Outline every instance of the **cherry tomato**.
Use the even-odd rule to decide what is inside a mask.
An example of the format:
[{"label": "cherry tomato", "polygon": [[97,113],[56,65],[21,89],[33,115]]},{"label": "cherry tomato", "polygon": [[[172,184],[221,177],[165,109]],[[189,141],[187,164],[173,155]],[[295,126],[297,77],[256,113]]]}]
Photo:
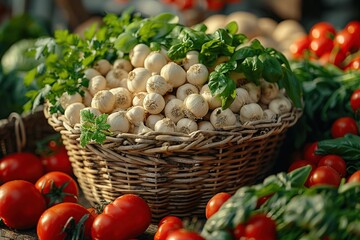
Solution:
[{"label": "cherry tomato", "polygon": [[207,202],[206,209],[206,218],[208,219],[219,210],[219,209],[231,196],[231,194],[223,192],[221,192],[216,194]]},{"label": "cherry tomato", "polygon": [[45,168],[45,172],[60,171],[72,176],[73,172],[72,167],[70,162],[69,157],[65,148],[65,146],[58,146],[56,149],[49,154],[41,157],[41,160]]},{"label": "cherry tomato", "polygon": [[79,193],[79,189],[77,184],[75,180],[69,175],[62,172],[58,172],[50,172],[41,177],[35,184],[35,186],[41,194],[43,194],[45,198],[48,205],[49,206],[63,202],[72,202],[76,203],[78,201]]},{"label": "cherry tomato", "polygon": [[217,11],[221,10],[225,6],[225,2],[221,0],[206,0],[206,8],[211,11]]},{"label": "cherry tomato", "polygon": [[258,198],[257,203],[256,209],[257,208],[258,208],[262,206],[267,200],[273,196],[273,194],[271,194]]},{"label": "cherry tomato", "polygon": [[359,170],[355,172],[348,178],[347,182],[349,183],[352,182],[359,182],[360,184],[360,170]]},{"label": "cherry tomato", "polygon": [[329,38],[315,38],[310,41],[309,50],[317,56],[319,57],[325,54],[326,53],[330,53],[333,48],[334,45],[332,40]]},{"label": "cherry tomato", "polygon": [[360,70],[360,56],[357,56],[353,58],[348,64],[345,69],[346,70]]},{"label": "cherry tomato", "polygon": [[183,229],[180,229],[173,231],[169,233],[168,238],[167,236],[166,240],[205,240],[202,236],[195,232]]},{"label": "cherry tomato", "polygon": [[159,221],[158,226],[158,227],[162,225],[163,223],[168,222],[175,222],[181,226],[182,228],[182,224],[183,224],[181,219],[178,217],[170,215],[166,216]]},{"label": "cherry tomato", "polygon": [[261,239],[271,240],[275,240],[276,238],[276,225],[274,221],[269,217],[268,217],[264,214],[257,214],[252,216],[251,216],[247,223],[246,222],[245,230],[245,234],[248,240],[249,239],[256,239],[263,240]]},{"label": "cherry tomato", "polygon": [[[353,111],[356,112],[359,108],[360,110],[360,88],[358,89],[356,89],[352,94],[350,98],[350,105]],[[359,64],[360,62],[360,56],[359,58]]]},{"label": "cherry tomato", "polygon": [[357,49],[354,50],[357,51],[360,47],[360,40],[359,42],[360,36],[360,22],[355,20],[356,21],[351,21],[346,25],[344,29],[345,29],[351,34],[353,34],[355,39],[357,39],[355,46]]},{"label": "cherry tomato", "polygon": [[183,224],[181,221],[180,223],[176,221],[168,221],[166,222],[165,222],[159,226],[156,233],[155,232],[154,240],[164,240],[168,239],[169,234],[172,232],[183,228]]},{"label": "cherry tomato", "polygon": [[235,238],[236,239],[240,239],[241,237],[245,237],[246,235],[246,225],[241,223],[237,225],[233,230],[233,235]]},{"label": "cherry tomato", "polygon": [[319,166],[313,171],[311,175],[310,174],[309,186],[322,185],[327,185],[334,186],[338,187],[340,183],[341,179],[341,178],[338,172],[332,168],[328,166]]},{"label": "cherry tomato", "polygon": [[307,160],[311,162],[316,165],[317,165],[319,161],[322,157],[322,156],[315,153],[315,152],[318,148],[317,141],[315,141],[315,142],[307,144],[304,149],[304,156],[305,160]]},{"label": "cherry tomato", "polygon": [[357,47],[357,43],[358,39],[356,39],[356,35],[350,33],[345,29],[340,31],[336,34],[334,41],[334,45],[337,47],[339,47],[345,52],[354,52]]},{"label": "cherry tomato", "polygon": [[299,38],[294,41],[289,47],[289,50],[292,55],[292,57],[296,59],[303,58],[304,56],[305,51],[307,50],[310,44],[310,40],[308,36],[304,36],[304,37]]},{"label": "cherry tomato", "polygon": [[[73,226],[67,221],[72,221],[79,228],[84,228],[84,233],[85,239],[90,239],[91,235],[91,227],[94,220],[93,216],[90,214],[86,208],[78,204],[74,203],[67,202],[55,205],[47,209],[41,216],[38,222],[37,227],[37,234],[40,240],[54,240],[73,239],[70,237],[75,235]],[[81,219],[85,220],[84,222],[80,222]],[[64,227],[66,229],[64,232]]]},{"label": "cherry tomato", "polygon": [[190,9],[194,7],[194,3],[196,3],[192,0],[174,0],[174,2],[179,10],[186,10]]},{"label": "cherry tomato", "polygon": [[5,182],[13,180],[24,180],[29,182],[34,183],[44,174],[44,169],[42,164],[39,158],[35,154],[28,152],[22,152],[18,153],[13,153],[6,156],[0,160],[0,182]]},{"label": "cherry tomato", "polygon": [[343,66],[343,61],[345,60],[346,56],[346,55],[340,47],[337,51],[333,51],[325,53],[320,57],[319,62],[323,65],[330,63],[342,69],[343,68],[346,66]]},{"label": "cherry tomato", "polygon": [[351,134],[358,135],[358,127],[356,121],[351,117],[343,117],[339,118],[332,124],[331,129],[331,134],[333,138],[338,138],[342,137],[347,134]]},{"label": "cherry tomato", "polygon": [[338,172],[341,178],[346,176],[346,164],[345,160],[341,157],[337,155],[331,154],[327,155],[326,155],[321,158],[318,164],[318,166],[328,166],[332,168]]},{"label": "cherry tomato", "polygon": [[6,183],[0,186],[0,217],[6,226],[10,228],[21,230],[28,229],[35,227],[41,215],[46,209],[46,204],[45,200],[41,194],[37,190],[32,183],[22,180],[14,180]]},{"label": "cherry tomato", "polygon": [[309,165],[313,168],[311,169],[315,169],[316,167],[315,163],[309,160],[305,160],[302,159],[298,160],[297,160],[293,162],[290,166],[288,170],[288,172],[290,172],[296,169]]},{"label": "cherry tomato", "polygon": [[348,23],[347,24],[344,28],[345,29],[350,33],[355,33],[360,32],[360,21],[353,20],[355,21],[351,21]]},{"label": "cherry tomato", "polygon": [[106,240],[111,239],[128,239],[133,238],[143,233],[148,227],[150,225],[152,216],[150,208],[143,198],[133,194],[126,194],[119,197],[113,202],[107,205],[104,210],[95,220],[92,227],[92,238],[98,240],[102,239]]},{"label": "cherry tomato", "polygon": [[332,24],[327,22],[318,22],[312,26],[309,32],[309,34],[310,38],[315,39],[322,38],[326,38],[333,39],[336,33],[336,30]]}]

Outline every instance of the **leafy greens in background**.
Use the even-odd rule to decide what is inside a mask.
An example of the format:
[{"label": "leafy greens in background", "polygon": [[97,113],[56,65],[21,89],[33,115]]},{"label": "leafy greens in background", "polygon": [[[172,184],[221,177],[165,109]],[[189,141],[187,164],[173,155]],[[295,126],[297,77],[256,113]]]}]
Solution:
[{"label": "leafy greens in background", "polygon": [[360,71],[345,72],[331,65],[323,66],[308,60],[301,61],[295,61],[291,62],[291,67],[297,78],[301,83],[303,90],[304,108],[303,115],[293,128],[289,129],[289,141],[294,143],[295,149],[299,149],[307,142],[318,141],[331,138],[330,131],[332,123],[337,119],[341,117],[348,116],[355,117],[349,103],[350,97],[352,93],[355,89],[360,88]]},{"label": "leafy greens in background", "polygon": [[[358,213],[360,210],[360,185],[357,183],[340,185],[339,188],[323,186],[308,188],[303,186],[311,170],[311,166],[306,166],[295,170],[287,174],[283,172],[267,177],[262,183],[251,186],[246,186],[239,188],[235,194],[220,208],[218,212],[208,219],[203,229],[202,234],[207,239],[221,240],[227,238],[219,238],[220,233],[234,228],[237,224],[246,222],[252,214],[259,213],[265,213],[269,216],[276,222],[277,230],[277,239],[281,240],[294,239],[322,239],[326,236],[332,239],[358,239],[360,236],[359,228],[360,224],[360,216]],[[271,196],[268,200],[257,209],[257,200],[265,196]]]},{"label": "leafy greens in background", "polygon": [[360,169],[360,136],[355,135],[351,134],[348,134],[341,138],[323,140],[318,142],[318,149],[316,150],[316,154],[325,155],[329,154],[333,154],[341,156],[346,161],[347,171],[349,175]]}]

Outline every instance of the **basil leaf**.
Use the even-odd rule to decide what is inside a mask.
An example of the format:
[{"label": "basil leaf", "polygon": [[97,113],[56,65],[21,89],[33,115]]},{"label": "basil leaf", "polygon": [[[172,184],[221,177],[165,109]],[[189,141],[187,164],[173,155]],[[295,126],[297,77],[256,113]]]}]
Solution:
[{"label": "basil leaf", "polygon": [[263,69],[262,76],[266,81],[271,82],[276,82],[283,77],[283,74],[281,66],[277,59],[272,58],[272,57],[265,53],[266,54],[262,54],[259,56],[259,60],[263,63]]},{"label": "basil leaf", "polygon": [[211,92],[213,96],[219,96],[222,101],[222,108],[224,109],[228,108],[235,98],[236,96],[236,86],[235,82],[224,74],[215,71],[210,74],[209,79],[208,85]]},{"label": "basil leaf", "polygon": [[138,39],[131,34],[126,32],[122,33],[122,35],[121,33],[115,42],[115,48],[125,53],[129,53],[132,48],[138,43]]},{"label": "basil leaf", "polygon": [[260,79],[263,69],[263,65],[261,61],[259,60],[258,56],[252,56],[254,57],[249,57],[245,58],[243,62],[240,64],[240,68],[248,80],[258,85],[260,84]]},{"label": "basil leaf", "polygon": [[286,92],[290,98],[293,102],[295,106],[295,107],[302,108],[301,95],[302,97],[302,88],[300,83],[292,72],[288,68],[282,67],[284,76],[280,81],[279,85],[285,88]]},{"label": "basil leaf", "polygon": [[225,28],[230,34],[235,35],[237,33],[238,29],[238,24],[234,21],[232,21],[228,23],[225,27]]}]

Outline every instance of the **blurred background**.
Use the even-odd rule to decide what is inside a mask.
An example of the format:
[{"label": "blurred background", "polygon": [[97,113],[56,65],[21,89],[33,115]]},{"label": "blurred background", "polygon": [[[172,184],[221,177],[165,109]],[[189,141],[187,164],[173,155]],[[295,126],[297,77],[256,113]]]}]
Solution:
[{"label": "blurred background", "polygon": [[[22,79],[26,71],[37,65],[35,60],[27,56],[26,51],[33,46],[36,39],[40,37],[52,36],[57,29],[67,29],[71,32],[81,33],[94,22],[101,22],[102,17],[109,13],[121,14],[124,10],[133,7],[135,11],[139,12],[145,17],[155,15],[162,12],[172,12],[179,16],[182,24],[190,26],[204,21],[209,24],[209,28],[214,29],[223,24],[226,16],[230,17],[234,12],[251,13],[247,15],[242,14],[242,20],[237,16],[237,20],[241,27],[240,31],[251,37],[257,36],[258,32],[254,32],[251,20],[266,19],[261,25],[264,29],[286,20],[293,20],[300,24],[289,28],[303,27],[302,32],[307,32],[314,23],[321,21],[326,21],[332,24],[336,29],[342,29],[350,20],[360,20],[360,1],[356,0],[253,0],[129,0],[0,0],[0,57],[1,61],[0,72],[0,99],[3,106],[0,110],[0,118],[5,118],[13,111],[22,112],[22,106],[26,100],[25,93],[36,86],[24,86]],[[285,40],[292,41],[289,29]],[[270,41],[268,45],[281,46],[274,42]]]}]

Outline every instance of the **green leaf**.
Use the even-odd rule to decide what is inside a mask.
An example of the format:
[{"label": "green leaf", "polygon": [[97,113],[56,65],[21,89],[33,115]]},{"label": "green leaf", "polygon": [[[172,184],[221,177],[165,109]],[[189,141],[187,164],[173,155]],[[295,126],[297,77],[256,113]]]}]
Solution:
[{"label": "green leaf", "polygon": [[93,23],[91,26],[84,31],[84,35],[85,39],[90,40],[94,37],[96,33],[98,28],[98,24],[97,23]]},{"label": "green leaf", "polygon": [[212,72],[210,75],[208,85],[211,92],[213,96],[219,96],[222,101],[222,108],[225,109],[229,107],[235,98],[236,96],[236,85],[234,81],[232,79],[225,75],[221,73],[217,72]]},{"label": "green leaf", "polygon": [[263,63],[263,67],[262,76],[266,81],[271,82],[276,82],[283,77],[283,73],[282,71],[281,64],[274,58],[265,53],[259,56],[259,60]]},{"label": "green leaf", "polygon": [[234,61],[239,61],[240,64],[244,59],[246,59],[248,57],[255,57],[253,56],[258,55],[259,51],[252,48],[248,46],[249,47],[242,47],[235,51],[235,53],[231,56],[231,60]]},{"label": "green leaf", "polygon": [[152,16],[152,20],[161,22],[171,24],[177,24],[179,21],[179,17],[173,14],[169,13],[161,13],[157,15],[153,17]]},{"label": "green leaf", "polygon": [[228,32],[233,35],[237,33],[238,29],[238,26],[236,22],[234,21],[232,21],[228,23],[225,27]]},{"label": "green leaf", "polygon": [[125,53],[129,53],[132,48],[138,43],[138,39],[131,34],[126,32],[125,32],[121,34],[120,34],[118,38],[116,40],[114,44],[115,48]]},{"label": "green leaf", "polygon": [[263,69],[263,65],[262,63],[257,56],[252,56],[254,57],[248,57],[244,59],[245,60],[241,62],[240,67],[241,70],[245,75],[248,80],[258,85],[260,84],[260,78],[262,74]]},{"label": "green leaf", "polygon": [[279,85],[283,86],[285,88],[286,92],[297,108],[303,108],[301,99],[302,95],[302,88],[300,83],[296,78],[292,71],[284,67],[282,67],[284,76],[281,80]]}]

